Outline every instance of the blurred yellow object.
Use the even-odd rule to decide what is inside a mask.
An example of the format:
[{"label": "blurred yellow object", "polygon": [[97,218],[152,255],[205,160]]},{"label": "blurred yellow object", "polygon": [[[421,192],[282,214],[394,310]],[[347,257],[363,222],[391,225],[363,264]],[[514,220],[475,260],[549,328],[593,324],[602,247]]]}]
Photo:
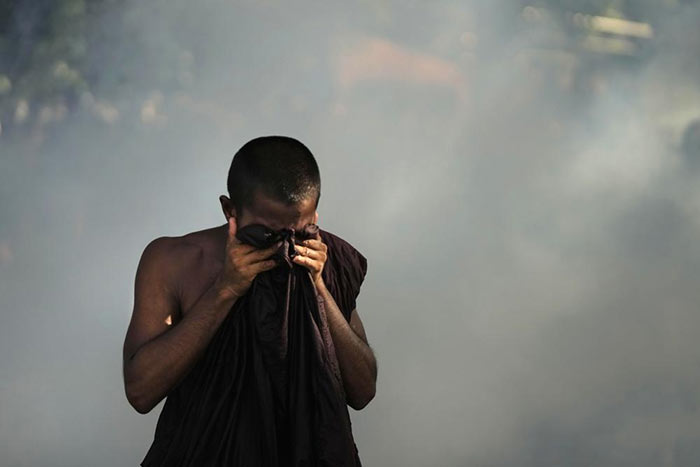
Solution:
[{"label": "blurred yellow object", "polygon": [[601,36],[592,35],[587,37],[581,42],[581,46],[588,50],[595,52],[622,55],[635,56],[638,52],[638,48],[632,41],[622,38],[605,37]]},{"label": "blurred yellow object", "polygon": [[644,38],[649,38],[653,37],[653,29],[649,24],[616,18],[599,16],[593,16],[589,18],[590,28],[596,31],[601,32],[620,35]]}]

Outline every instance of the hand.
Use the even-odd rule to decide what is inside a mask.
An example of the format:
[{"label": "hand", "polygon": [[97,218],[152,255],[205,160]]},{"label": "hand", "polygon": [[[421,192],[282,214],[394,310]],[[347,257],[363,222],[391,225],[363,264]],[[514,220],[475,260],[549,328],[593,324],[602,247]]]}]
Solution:
[{"label": "hand", "polygon": [[327,245],[319,238],[305,240],[299,244],[294,245],[297,254],[292,260],[296,263],[306,267],[311,273],[314,284],[318,287],[322,284],[322,271],[327,259]]},{"label": "hand", "polygon": [[260,249],[242,242],[236,237],[237,226],[235,216],[228,219],[228,235],[226,243],[224,265],[216,280],[217,287],[222,294],[228,297],[235,298],[241,297],[247,291],[256,275],[264,271],[271,269],[277,265],[277,260],[269,259],[281,245],[281,241],[265,249]]}]

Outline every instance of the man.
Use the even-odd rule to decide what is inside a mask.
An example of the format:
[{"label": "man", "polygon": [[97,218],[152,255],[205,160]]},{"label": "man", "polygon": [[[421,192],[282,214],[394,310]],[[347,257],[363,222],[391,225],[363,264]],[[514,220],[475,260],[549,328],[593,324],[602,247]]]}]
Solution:
[{"label": "man", "polygon": [[[254,465],[263,461],[283,465],[326,465],[323,456],[341,465],[360,465],[350,431],[346,404],[359,411],[374,398],[378,367],[354,303],[366,271],[366,259],[346,241],[326,231],[317,229],[320,177],[316,160],[306,146],[291,137],[269,136],[254,139],[243,146],[233,158],[227,181],[229,196],[219,197],[227,224],[177,237],[161,237],[150,242],[143,252],[136,274],[134,308],[123,349],[125,390],[128,401],[140,413],[147,413],[167,396],[167,400],[159,419],[155,439],[142,465],[229,465]],[[259,226],[272,238],[285,238],[262,249],[241,241],[244,232],[252,233]],[[286,268],[279,256],[285,240],[293,250]],[[273,303],[266,319],[278,319],[259,325],[264,305]],[[345,414],[332,408],[335,394],[340,394]],[[336,393],[331,391],[334,368],[338,370]],[[307,299],[304,290],[312,290],[319,302]],[[348,459],[348,442],[354,451],[353,459]],[[265,335],[271,325],[278,334]],[[290,289],[298,299],[290,303]],[[313,391],[313,397],[301,393]],[[316,411],[309,417],[304,411]]]}]

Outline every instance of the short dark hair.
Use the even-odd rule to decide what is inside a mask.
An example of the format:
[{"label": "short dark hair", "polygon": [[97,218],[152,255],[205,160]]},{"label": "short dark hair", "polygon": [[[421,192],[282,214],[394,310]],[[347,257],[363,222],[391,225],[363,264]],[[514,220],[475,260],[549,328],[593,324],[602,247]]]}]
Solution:
[{"label": "short dark hair", "polygon": [[311,151],[301,142],[291,137],[274,135],[259,137],[251,140],[242,146],[233,157],[228,174],[227,184],[228,194],[239,216],[244,206],[248,208],[252,205],[256,191],[260,189],[264,194],[276,200],[289,204],[294,204],[313,196],[317,207],[319,202],[321,185],[319,168]]}]

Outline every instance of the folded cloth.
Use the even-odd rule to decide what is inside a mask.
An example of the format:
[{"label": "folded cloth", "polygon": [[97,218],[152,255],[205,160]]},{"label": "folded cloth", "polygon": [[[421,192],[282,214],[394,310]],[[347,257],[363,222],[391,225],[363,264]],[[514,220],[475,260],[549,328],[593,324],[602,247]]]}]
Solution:
[{"label": "folded cloth", "polygon": [[348,322],[368,266],[365,257],[345,240],[312,224],[307,224],[302,230],[286,229],[275,231],[261,224],[252,224],[240,228],[236,235],[243,242],[263,249],[282,239],[282,244],[274,255],[279,266],[257,275],[246,293],[238,299],[221,325],[201,358],[187,375],[169,394],[159,417],[153,443],[140,466],[189,467],[221,466],[280,467],[345,466],[362,467],[353,437],[341,375],[322,300],[317,295],[309,270],[291,260],[296,254],[294,243],[309,238],[320,238],[327,246],[327,258],[322,274],[325,284]]}]

